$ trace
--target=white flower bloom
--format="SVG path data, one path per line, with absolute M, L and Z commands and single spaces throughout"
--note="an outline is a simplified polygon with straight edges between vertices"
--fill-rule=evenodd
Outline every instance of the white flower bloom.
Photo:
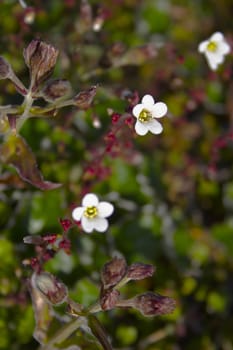
M 148 130 L 149 131 L 154 134 L 160 134 L 163 129 L 162 125 L 155 119 L 163 117 L 167 112 L 167 106 L 165 103 L 161 102 L 156 102 L 155 104 L 154 98 L 150 95 L 146 94 L 142 99 L 141 103 L 134 106 L 133 110 L 132 111 L 133 114 L 137 119 L 135 126 L 135 129 L 136 133 L 142 136 L 147 134 Z
M 82 201 L 82 207 L 77 207 L 72 211 L 72 216 L 75 221 L 81 221 L 82 228 L 85 232 L 90 233 L 94 230 L 101 232 L 107 231 L 108 225 L 108 221 L 105 219 L 113 213 L 114 209 L 112 204 L 104 201 L 100 202 L 98 198 L 95 194 L 90 193 L 85 195 Z
M 199 44 L 198 49 L 199 52 L 204 54 L 210 67 L 213 71 L 217 69 L 219 64 L 223 63 L 225 55 L 227 55 L 230 51 L 230 46 L 225 39 L 222 33 L 220 32 L 215 32 L 209 39 L 204 41 Z

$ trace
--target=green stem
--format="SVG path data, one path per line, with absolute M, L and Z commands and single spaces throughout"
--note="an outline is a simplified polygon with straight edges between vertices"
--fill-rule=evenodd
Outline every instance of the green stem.
M 99 302 L 96 303 L 90 306 L 87 310 L 87 314 L 91 314 L 90 313 L 92 314 L 102 311 L 102 309 L 99 303 Z
M 3 112 L 6 114 L 10 113 L 14 114 L 12 113 L 18 113 L 19 108 L 15 107 L 11 105 L 7 105 L 3 106 L 0 106 L 0 113 Z
M 74 101 L 72 100 L 68 100 L 66 101 L 59 102 L 55 105 L 56 104 L 50 105 L 48 106 L 43 108 L 38 106 L 32 106 L 34 107 L 30 109 L 30 113 L 35 116 L 40 116 L 42 115 L 50 112 L 60 108 L 72 105 L 74 105 Z
M 80 327 L 83 323 L 83 317 L 79 317 L 77 318 L 66 325 L 61 329 L 49 340 L 47 344 L 40 346 L 38 350 L 54 350 L 55 345 L 58 344 L 62 343 L 65 340 Z
M 24 101 L 22 105 L 24 107 L 24 111 L 23 113 L 18 119 L 16 123 L 16 129 L 18 133 L 20 129 L 21 129 L 26 120 L 30 117 L 30 110 L 33 103 L 33 98 L 32 98 L 30 90 L 29 90 L 28 94 L 25 97 Z

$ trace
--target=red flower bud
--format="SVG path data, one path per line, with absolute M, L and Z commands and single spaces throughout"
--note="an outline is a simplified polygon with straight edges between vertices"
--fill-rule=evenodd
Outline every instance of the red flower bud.
M 116 139 L 115 135 L 111 130 L 106 136 L 106 140 L 110 141 L 114 141 Z
M 41 267 L 39 262 L 37 258 L 31 258 L 30 263 L 31 266 L 33 270 L 38 272 L 39 270 L 40 272 Z
M 129 126 L 133 123 L 133 117 L 129 117 L 125 119 L 125 124 Z
M 69 239 L 65 238 L 59 243 L 59 248 L 62 249 L 68 254 L 70 253 L 71 245 L 71 243 Z
M 68 219 L 61 219 L 59 220 L 62 227 L 64 231 L 68 231 L 69 229 L 72 225 L 72 221 Z
M 55 243 L 55 242 L 57 238 L 57 234 L 48 234 L 44 236 L 43 237 L 43 241 L 47 243 L 47 244 L 51 244 Z
M 119 116 L 121 115 L 117 113 L 113 113 L 111 117 L 112 119 L 112 123 L 115 124 L 117 123 L 121 116 Z

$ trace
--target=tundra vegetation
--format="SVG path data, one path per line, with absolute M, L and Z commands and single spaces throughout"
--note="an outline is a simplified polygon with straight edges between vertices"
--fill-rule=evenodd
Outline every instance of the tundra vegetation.
M 232 350 L 233 298 L 233 148 L 233 81 L 233 42 L 232 1 L 136 0 L 60 0 L 42 1 L 4 0 L 0 3 L 1 23 L 0 54 L 0 296 L 0 350 L 85 350 L 159 350 L 217 350 Z

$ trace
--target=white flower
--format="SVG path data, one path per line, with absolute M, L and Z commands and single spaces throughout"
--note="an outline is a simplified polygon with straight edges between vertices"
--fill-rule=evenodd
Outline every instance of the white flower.
M 163 117 L 167 112 L 167 107 L 165 103 L 161 102 L 156 102 L 155 104 L 154 98 L 150 95 L 146 94 L 142 99 L 141 103 L 134 106 L 134 107 L 132 111 L 133 114 L 137 119 L 135 126 L 135 129 L 136 133 L 142 136 L 146 134 L 149 131 L 154 134 L 160 134 L 163 129 L 162 125 L 155 119 Z
M 105 219 L 113 213 L 114 209 L 113 204 L 104 201 L 100 203 L 98 197 L 94 194 L 90 193 L 85 195 L 82 201 L 82 207 L 77 207 L 72 211 L 72 216 L 75 221 L 81 221 L 82 228 L 85 232 L 90 233 L 94 230 L 101 232 L 107 231 L 108 225 L 108 221 Z
M 220 32 L 215 32 L 209 39 L 204 41 L 199 44 L 198 49 L 199 52 L 204 54 L 210 67 L 213 71 L 217 69 L 219 64 L 223 63 L 225 55 L 227 55 L 230 51 L 230 46 L 225 39 L 222 33 Z

